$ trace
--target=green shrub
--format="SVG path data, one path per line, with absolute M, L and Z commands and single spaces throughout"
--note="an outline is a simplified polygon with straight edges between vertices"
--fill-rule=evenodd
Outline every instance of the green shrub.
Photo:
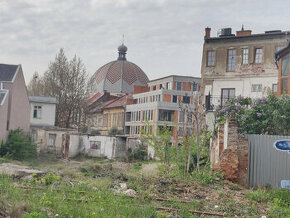
M 222 108 L 218 108 L 217 115 L 219 122 L 224 122 L 226 118 L 231 118 L 236 119 L 239 127 L 239 132 L 243 134 L 255 134 L 278 135 L 284 135 L 286 136 L 290 134 L 290 100 L 289 96 L 285 95 L 281 97 L 278 97 L 273 94 L 269 94 L 267 98 L 262 98 L 253 100 L 239 96 L 224 104 Z
M 143 144 L 141 145 L 136 149 L 130 153 L 129 152 L 128 159 L 129 161 L 138 160 L 138 161 L 142 161 L 147 160 L 147 150 L 146 146 L 144 146 Z
M 18 129 L 10 131 L 7 142 L 2 146 L 0 148 L 0 156 L 3 156 L 17 160 L 30 160 L 35 159 L 37 155 L 36 146 L 32 141 L 32 139 L 30 135 L 24 133 L 22 129 Z
M 195 171 L 192 172 L 193 178 L 195 180 L 199 182 L 203 185 L 212 184 L 219 180 L 223 178 L 223 175 L 221 173 L 217 172 L 211 172 L 210 169 L 207 168 L 200 171 L 195 170 Z
M 267 202 L 271 200 L 272 198 L 270 192 L 267 191 L 262 189 L 258 189 L 258 190 L 247 192 L 246 197 L 251 200 L 261 203 L 263 202 Z

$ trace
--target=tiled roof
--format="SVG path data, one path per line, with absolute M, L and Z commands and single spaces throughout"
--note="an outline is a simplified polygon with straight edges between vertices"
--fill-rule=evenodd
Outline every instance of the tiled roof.
M 98 93 L 96 93 L 87 101 L 87 105 L 90 105 L 96 101 L 104 95 L 104 93 L 96 92 Z
M 45 103 L 56 104 L 56 98 L 54 97 L 47 97 L 33 96 L 29 96 L 29 100 L 30 102 Z
M 105 90 L 111 93 L 130 93 L 131 91 L 128 92 L 128 89 L 131 90 L 133 89 L 133 85 L 146 85 L 149 80 L 147 76 L 142 69 L 135 64 L 131 62 L 124 60 L 117 60 L 108 63 L 97 70 L 96 72 L 92 77 L 92 81 L 95 85 L 97 87 L 96 91 L 101 92 Z
M 116 83 L 118 81 L 122 78 L 130 85 L 134 83 L 138 79 L 141 83 L 145 84 L 149 81 L 147 76 L 142 70 L 142 69 L 135 64 L 131 62 L 127 61 L 112 61 L 105 65 L 100 68 L 96 73 L 95 79 L 97 83 L 98 84 L 104 80 L 105 79 L 109 80 L 112 84 Z
M 12 65 L 4 64 L 0 64 L 0 81 L 10 81 L 8 82 L 12 81 L 17 71 L 17 67 L 18 69 L 19 65 Z
M 127 97 L 127 95 L 125 95 L 121 97 L 111 103 L 104 107 L 105 108 L 111 108 L 122 107 L 126 105 Z
M 109 104 L 115 101 L 117 99 L 114 99 L 104 102 L 90 110 L 89 112 L 92 113 L 99 111 L 100 111 L 104 108 Z

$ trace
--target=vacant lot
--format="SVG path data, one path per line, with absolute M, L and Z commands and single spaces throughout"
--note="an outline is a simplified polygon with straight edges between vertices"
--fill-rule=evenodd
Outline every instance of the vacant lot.
M 230 217 L 234 216 L 243 217 L 249 216 L 258 217 L 265 215 L 269 217 L 290 217 L 289 204 L 290 193 L 288 189 L 279 191 L 262 189 L 254 190 L 247 190 L 232 183 L 224 181 L 219 176 L 213 177 L 206 174 L 196 179 L 192 176 L 184 178 L 176 178 L 169 175 L 159 162 L 146 162 L 130 163 L 100 159 L 92 159 L 80 158 L 69 161 L 64 161 L 46 158 L 33 163 L 13 162 L 13 164 L 39 169 L 30 174 L 23 171 L 10 173 L 5 172 L 0 175 L 0 217 L 53 217 L 57 216 L 62 217 L 196 217 L 210 217 L 225 216 Z M 8 162 L 4 159 L 0 159 L 1 163 Z

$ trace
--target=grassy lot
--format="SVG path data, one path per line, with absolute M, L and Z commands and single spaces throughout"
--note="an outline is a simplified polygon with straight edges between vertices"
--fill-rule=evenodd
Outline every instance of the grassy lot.
M 289 190 L 269 190 L 265 189 L 247 190 L 232 183 L 223 181 L 218 175 L 205 174 L 182 178 L 172 176 L 164 171 L 161 164 L 157 162 L 149 162 L 129 163 L 99 159 L 90 159 L 80 158 L 70 161 L 62 161 L 49 158 L 41 158 L 34 163 L 16 162 L 12 163 L 34 167 L 48 171 L 45 175 L 39 176 L 35 175 L 27 177 L 0 175 L 0 216 L 23 217 L 141 217 L 208 217 L 204 214 L 192 214 L 190 210 L 211 212 L 231 217 L 235 216 L 242 217 L 250 216 L 257 217 L 264 215 L 268 217 L 290 217 L 290 194 Z M 120 187 L 120 183 L 127 183 L 127 189 L 132 189 L 137 192 L 134 198 L 115 191 Z M 178 210 L 169 211 L 161 210 L 161 208 L 174 208 Z M 166 199 L 170 201 L 158 201 L 158 198 Z M 8 160 L 0 159 L 0 163 L 6 162 Z

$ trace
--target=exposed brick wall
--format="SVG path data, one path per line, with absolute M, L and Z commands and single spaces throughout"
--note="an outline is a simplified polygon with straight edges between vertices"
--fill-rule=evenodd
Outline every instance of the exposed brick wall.
M 133 94 L 136 94 L 146 92 L 148 91 L 148 87 L 146 86 L 134 86 L 133 89 Z
M 166 102 L 171 102 L 171 95 L 169 94 L 164 94 L 163 97 L 163 101 Z
M 220 125 L 218 129 L 218 136 L 212 139 L 211 150 L 211 163 L 213 168 L 216 169 L 221 170 L 224 174 L 225 179 L 228 179 L 240 183 L 238 184 L 247 185 L 248 156 L 248 140 L 238 133 L 237 129 L 238 129 L 237 125 L 236 120 L 230 120 L 224 125 Z M 227 148 L 224 148 L 224 136 L 228 138 L 227 144 Z M 225 136 L 226 132 L 224 130 L 227 124 L 228 126 L 228 134 L 229 135 Z

